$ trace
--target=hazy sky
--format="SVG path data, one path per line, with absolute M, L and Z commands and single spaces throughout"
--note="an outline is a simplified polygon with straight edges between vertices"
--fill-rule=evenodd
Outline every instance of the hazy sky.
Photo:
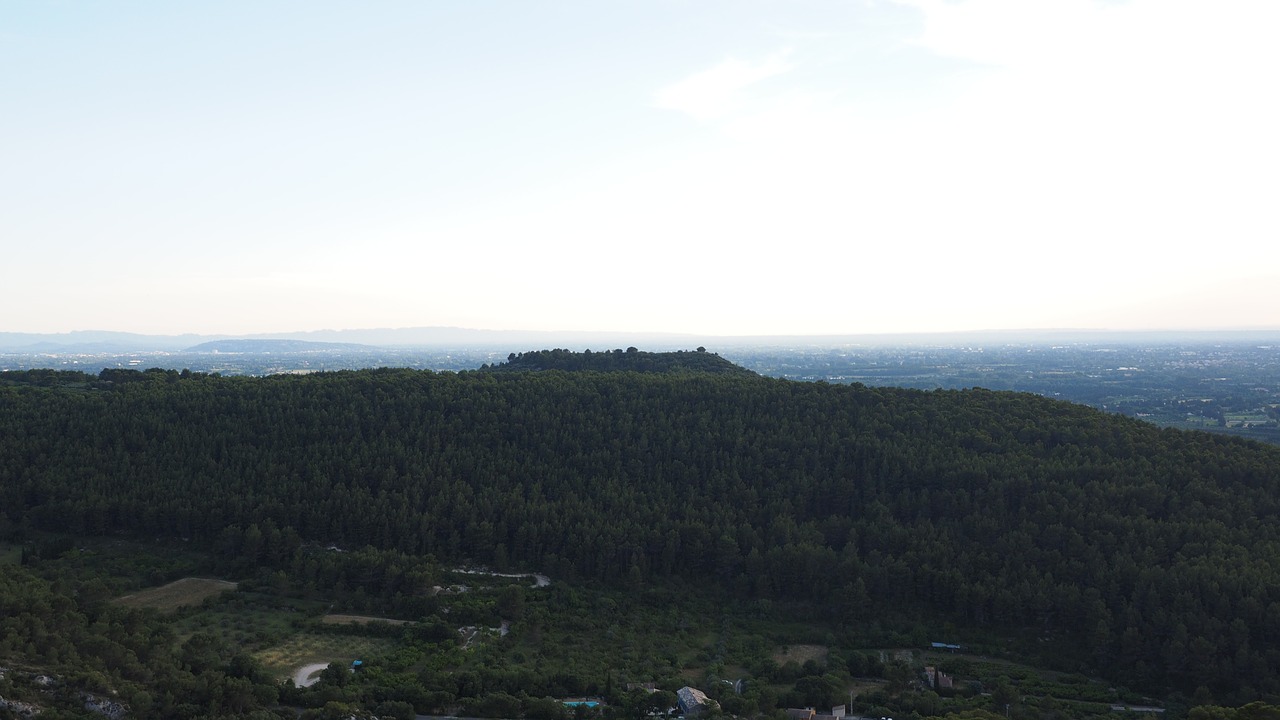
M 839 333 L 1059 327 L 1130 328 L 1280 327 L 1280 42 L 1280 4 L 1272 0 L 764 0 L 296 2 L 92 2 L 0 0 L 0 331 L 59 332 L 78 329 L 220 333 L 443 325 L 499 329 L 676 331 L 706 334 Z

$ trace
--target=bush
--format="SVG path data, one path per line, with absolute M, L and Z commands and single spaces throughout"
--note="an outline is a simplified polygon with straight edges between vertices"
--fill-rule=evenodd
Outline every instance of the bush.
M 407 702 L 399 701 L 385 701 L 375 706 L 373 712 L 381 718 L 394 718 L 397 720 L 414 720 L 416 716 L 415 709 L 413 705 Z

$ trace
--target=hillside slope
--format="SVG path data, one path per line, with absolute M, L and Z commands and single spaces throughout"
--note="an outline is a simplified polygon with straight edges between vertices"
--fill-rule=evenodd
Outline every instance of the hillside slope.
M 257 563 L 270 559 L 272 531 L 292 527 L 302 538 L 542 569 L 552 575 L 621 581 L 660 575 L 722 586 L 738 596 L 806 603 L 839 630 L 885 617 L 1027 632 L 1063 667 L 1099 670 L 1134 686 L 1207 686 L 1246 697 L 1280 690 L 1280 449 L 1203 434 L 1181 433 L 1030 395 L 980 391 L 927 392 L 797 383 L 746 375 L 698 373 L 432 372 L 381 370 L 294 377 L 232 378 L 159 372 L 113 374 L 109 384 L 88 376 L 8 373 L 0 387 L 0 505 L 11 524 L 84 533 L 217 539 Z M 251 524 L 268 531 L 252 543 L 241 538 Z

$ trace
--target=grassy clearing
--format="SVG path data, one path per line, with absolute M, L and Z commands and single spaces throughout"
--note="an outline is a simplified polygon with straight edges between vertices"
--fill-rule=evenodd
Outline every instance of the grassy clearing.
M 1077 674 L 1044 669 L 1010 660 L 970 654 L 925 653 L 922 661 L 954 676 L 958 687 L 973 680 L 989 685 L 1004 678 L 1012 683 L 1023 696 L 1035 698 L 1047 697 L 1091 707 L 1098 705 L 1105 712 L 1110 703 L 1128 701 L 1139 704 L 1148 700 L 1137 695 L 1120 691 L 1106 683 Z
M 282 679 L 289 677 L 300 667 L 308 664 L 336 662 L 347 664 L 356 659 L 387 654 L 395 648 L 395 641 L 377 638 L 321 635 L 308 633 L 299 633 L 277 645 L 258 652 L 254 655 L 263 665 L 265 669 Z
M 865 678 L 854 678 L 844 689 L 845 694 L 852 693 L 855 697 L 864 692 L 871 692 L 881 689 L 886 686 L 886 681 L 881 679 Z
M 798 664 L 802 665 L 807 661 L 811 659 L 819 663 L 824 663 L 828 654 L 828 647 L 820 645 L 799 644 L 783 647 L 771 657 L 781 666 L 789 661 L 794 661 Z
M 405 620 L 377 617 L 337 614 L 325 615 L 322 619 L 323 624 L 341 625 L 364 624 L 375 622 L 379 622 L 394 625 L 401 625 L 408 624 L 410 621 Z
M 154 608 L 163 613 L 172 612 L 183 606 L 198 606 L 207 598 L 219 595 L 224 592 L 233 591 L 239 586 L 234 582 L 213 579 L 195 578 L 184 578 L 162 586 L 145 590 L 118 598 L 115 602 L 126 607 L 145 608 Z

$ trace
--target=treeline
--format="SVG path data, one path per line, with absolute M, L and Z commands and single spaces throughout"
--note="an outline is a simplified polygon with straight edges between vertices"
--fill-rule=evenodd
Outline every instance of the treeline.
M 0 384 L 0 528 L 191 538 L 233 544 L 248 563 L 290 557 L 300 541 L 362 546 L 622 583 L 660 577 L 721 586 L 738 596 L 806 603 L 838 628 L 855 628 L 887 610 L 903 617 L 946 618 L 958 626 L 1024 630 L 1060 668 L 1101 672 L 1132 687 L 1209 687 L 1219 699 L 1242 702 L 1280 692 L 1280 450 L 1215 436 L 1177 432 L 1034 396 L 977 390 L 928 392 L 788 382 L 744 374 L 608 372 L 471 372 L 373 371 L 234 379 L 177 372 L 7 373 Z
M 677 351 L 660 353 L 640 351 L 634 347 L 628 347 L 625 351 L 621 349 L 599 352 L 586 351 L 581 353 L 560 349 L 534 351 L 510 354 L 506 362 L 491 366 L 485 365 L 481 370 L 496 371 L 536 371 L 549 370 L 614 372 L 627 371 L 654 373 L 695 372 L 719 374 L 754 375 L 752 372 L 700 347 L 694 352 Z
M 26 569 L 9 564 L 0 573 L 0 657 L 10 664 L 12 658 L 61 671 L 36 690 L 31 688 L 33 672 L 20 665 L 8 665 L 0 676 L 0 697 L 33 703 L 57 717 L 92 717 L 92 713 L 76 711 L 85 707 L 85 691 L 113 703 L 122 703 L 137 717 L 278 717 L 266 710 L 275 706 L 279 698 L 279 684 L 251 657 L 206 634 L 198 634 L 179 643 L 168 625 L 156 621 L 155 614 L 108 603 L 101 580 L 91 580 L 74 587 L 59 587 Z M 0 717 L 20 717 L 5 710 L 0 710 Z

